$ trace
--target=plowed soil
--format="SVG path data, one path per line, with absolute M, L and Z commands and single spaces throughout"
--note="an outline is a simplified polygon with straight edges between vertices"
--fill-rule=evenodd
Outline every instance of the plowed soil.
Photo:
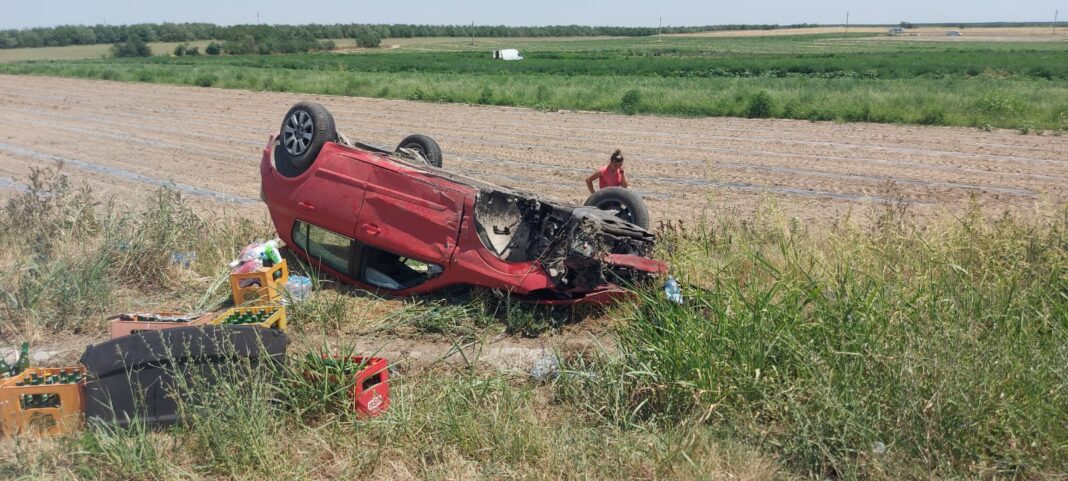
M 587 197 L 583 178 L 606 161 L 613 149 L 623 149 L 631 185 L 648 199 L 654 222 L 721 215 L 745 215 L 770 197 L 786 215 L 805 221 L 825 221 L 850 211 L 860 214 L 881 203 L 900 199 L 920 214 L 964 209 L 973 197 L 989 211 L 1033 212 L 1035 205 L 1068 201 L 1068 137 L 1022 135 L 1013 131 L 984 132 L 976 129 L 721 118 L 690 119 L 474 106 L 21 76 L 0 76 L 0 188 L 19 188 L 31 166 L 47 166 L 64 160 L 68 176 L 127 201 L 149 194 L 159 185 L 172 183 L 206 206 L 230 206 L 235 212 L 260 212 L 258 166 L 262 148 L 290 105 L 304 99 L 322 103 L 333 112 L 340 130 L 352 139 L 389 148 L 410 132 L 434 136 L 443 147 L 446 168 L 489 181 L 579 204 Z

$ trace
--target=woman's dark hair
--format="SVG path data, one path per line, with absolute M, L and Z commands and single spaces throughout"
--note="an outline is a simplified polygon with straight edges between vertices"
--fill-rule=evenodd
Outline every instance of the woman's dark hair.
M 610 158 L 610 161 L 615 161 L 618 159 L 622 158 L 622 153 L 621 149 L 616 149 L 613 153 Z

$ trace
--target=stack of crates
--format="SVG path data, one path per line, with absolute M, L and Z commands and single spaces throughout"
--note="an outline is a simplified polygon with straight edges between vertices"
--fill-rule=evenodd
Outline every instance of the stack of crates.
M 80 366 L 68 368 L 29 368 L 18 375 L 0 380 L 0 437 L 10 437 L 23 434 L 34 433 L 53 435 L 73 432 L 81 428 L 84 418 L 84 395 L 86 370 Z
M 285 258 L 278 263 L 270 267 L 262 267 L 254 271 L 246 273 L 230 273 L 230 282 L 235 306 L 269 304 L 281 303 L 283 296 L 284 287 L 288 279 L 289 273 Z

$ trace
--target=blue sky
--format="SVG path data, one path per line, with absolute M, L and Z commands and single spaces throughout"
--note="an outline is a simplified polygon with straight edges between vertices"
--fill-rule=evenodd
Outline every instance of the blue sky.
M 789 24 L 796 23 L 843 23 L 847 9 L 851 13 L 851 23 L 1024 21 L 1051 21 L 1055 9 L 1061 9 L 1061 20 L 1068 16 L 1068 0 L 886 0 L 874 2 L 835 0 L 760 0 L 738 1 L 661 0 L 657 1 L 618 0 L 544 0 L 516 2 L 480 0 L 457 2 L 426 0 L 395 1 L 193 0 L 161 1 L 113 0 L 5 0 L 0 8 L 0 29 L 67 24 L 124 24 L 146 22 L 208 22 L 222 24 L 256 23 L 258 14 L 262 23 L 390 23 L 457 24 L 553 25 L 559 24 L 655 26 L 661 16 L 665 25 L 693 25 L 747 23 Z

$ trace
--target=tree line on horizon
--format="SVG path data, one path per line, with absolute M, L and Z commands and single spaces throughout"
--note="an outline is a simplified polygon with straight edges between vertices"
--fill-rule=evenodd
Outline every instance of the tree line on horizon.
M 357 39 L 368 34 L 380 38 L 451 37 L 556 37 L 581 36 L 611 36 L 634 37 L 654 35 L 658 33 L 690 33 L 727 30 L 798 28 L 814 26 L 809 24 L 783 25 L 714 25 L 703 26 L 627 27 L 567 25 L 553 26 L 502 26 L 385 24 L 283 25 L 245 25 L 223 26 L 207 23 L 169 23 L 155 24 L 146 23 L 130 25 L 67 25 L 52 27 L 0 30 L 0 49 L 119 43 L 128 41 L 134 35 L 146 42 L 185 42 L 197 40 L 211 40 L 239 42 L 249 37 L 264 38 L 276 36 L 299 37 L 321 40 L 343 38 Z
M 384 38 L 445 37 L 570 37 L 597 36 L 639 37 L 666 33 L 670 34 L 738 30 L 787 29 L 839 25 L 797 24 L 786 25 L 766 24 L 740 24 L 693 26 L 635 27 L 568 25 L 546 26 L 496 26 L 390 24 L 359 24 L 258 25 L 254 24 L 223 26 L 210 23 L 144 23 L 128 25 L 66 25 L 51 27 L 0 30 L 0 49 L 99 44 L 115 44 L 129 42 L 133 36 L 144 42 L 186 42 L 198 40 L 214 40 L 228 43 L 236 50 L 251 50 L 237 53 L 255 53 L 262 45 L 279 42 L 299 46 L 298 50 L 305 51 L 330 47 L 329 43 L 319 44 L 319 40 L 346 38 L 356 39 L 360 46 L 376 46 Z M 1044 22 L 923 23 L 901 22 L 903 26 L 1008 27 L 1051 26 Z M 878 25 L 856 24 L 857 27 Z

